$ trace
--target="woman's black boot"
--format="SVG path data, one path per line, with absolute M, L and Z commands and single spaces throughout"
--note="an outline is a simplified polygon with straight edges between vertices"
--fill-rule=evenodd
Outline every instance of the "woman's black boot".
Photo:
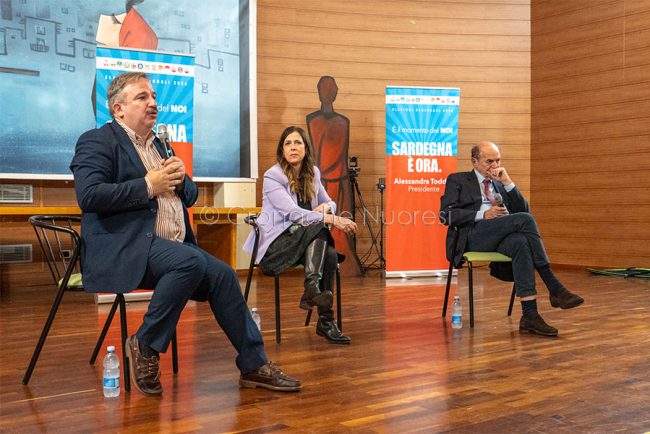
M 307 247 L 304 254 L 305 261 L 304 266 L 305 271 L 304 292 L 300 301 L 300 308 L 309 310 L 314 306 L 331 308 L 333 300 L 332 292 L 328 290 L 321 292 L 320 287 L 320 283 L 323 275 L 323 271 L 327 246 L 327 242 L 316 237 Z
M 349 336 L 343 335 L 333 317 L 333 311 L 330 306 L 329 308 L 319 308 L 319 317 L 316 328 L 317 335 L 322 336 L 329 342 L 335 344 L 350 344 L 351 340 Z

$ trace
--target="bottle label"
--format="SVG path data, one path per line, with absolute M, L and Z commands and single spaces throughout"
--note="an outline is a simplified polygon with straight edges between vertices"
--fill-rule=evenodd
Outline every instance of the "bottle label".
M 104 377 L 103 382 L 103 387 L 106 389 L 113 389 L 119 387 L 120 377 L 112 378 L 108 378 Z
M 451 319 L 452 324 L 460 324 L 462 320 L 462 316 L 458 315 L 454 316 L 452 314 L 452 321 Z

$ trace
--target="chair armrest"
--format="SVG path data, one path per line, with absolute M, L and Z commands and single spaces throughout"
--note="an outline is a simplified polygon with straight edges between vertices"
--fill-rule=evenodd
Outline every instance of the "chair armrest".
M 258 227 L 257 223 L 257 219 L 259 216 L 259 214 L 250 214 L 245 217 L 244 218 L 244 222 L 249 225 L 255 227 L 255 228 Z

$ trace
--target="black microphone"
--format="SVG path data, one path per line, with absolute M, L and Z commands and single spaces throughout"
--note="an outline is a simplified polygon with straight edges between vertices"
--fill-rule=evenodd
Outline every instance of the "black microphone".
M 494 203 L 496 203 L 498 207 L 499 206 L 505 206 L 503 203 L 503 196 L 501 196 L 501 193 L 494 193 Z M 506 210 L 509 214 L 508 208 L 506 208 Z
M 172 156 L 172 153 L 169 138 L 169 134 L 167 130 L 167 126 L 164 124 L 158 124 L 156 134 L 158 138 L 162 143 L 164 148 L 165 158 L 166 159 Z

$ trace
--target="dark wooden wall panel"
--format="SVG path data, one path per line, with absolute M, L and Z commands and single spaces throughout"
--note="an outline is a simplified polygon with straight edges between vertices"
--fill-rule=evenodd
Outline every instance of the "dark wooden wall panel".
M 650 181 L 650 0 L 573 1 L 569 2 L 532 1 L 531 9 L 532 35 L 531 61 L 532 69 L 532 103 L 531 188 L 532 204 L 552 262 L 573 265 L 590 265 L 608 267 L 648 266 L 650 262 L 650 204 L 648 200 Z

